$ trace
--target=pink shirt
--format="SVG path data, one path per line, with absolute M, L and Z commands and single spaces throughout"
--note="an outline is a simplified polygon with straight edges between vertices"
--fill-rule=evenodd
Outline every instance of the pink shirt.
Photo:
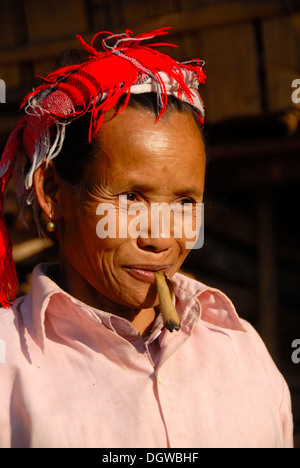
M 239 319 L 230 300 L 222 293 L 180 274 L 175 274 L 176 292 L 176 306 L 182 321 L 181 331 L 171 333 L 163 329 L 159 316 L 151 336 L 145 341 L 128 321 L 90 307 L 75 299 L 63 291 L 45 275 L 47 265 L 40 265 L 33 271 L 32 292 L 16 301 L 13 309 L 0 309 L 0 447 L 58 448 L 63 447 L 142 448 L 210 448 L 221 447 L 246 448 L 251 447 L 274 448 L 293 447 L 293 428 L 289 391 L 283 378 L 274 364 L 260 338 L 249 323 Z

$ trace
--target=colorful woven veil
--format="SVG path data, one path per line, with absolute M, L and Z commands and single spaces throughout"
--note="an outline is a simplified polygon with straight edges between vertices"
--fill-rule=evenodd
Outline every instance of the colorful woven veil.
M 182 63 L 157 50 L 157 46 L 172 45 L 155 42 L 145 43 L 168 33 L 168 27 L 131 37 L 131 31 L 116 35 L 108 32 L 102 32 L 95 35 L 89 46 L 81 37 L 77 36 L 80 43 L 90 56 L 83 63 L 60 68 L 43 79 L 43 83 L 27 96 L 21 106 L 26 112 L 25 117 L 20 122 L 9 138 L 0 161 L 0 303 L 7 308 L 15 298 L 18 286 L 18 282 L 14 263 L 12 257 L 12 246 L 5 223 L 4 212 L 4 201 L 5 191 L 11 176 L 17 167 L 19 173 L 23 175 L 27 156 L 31 163 L 30 171 L 18 181 L 16 189 L 20 198 L 26 196 L 29 205 L 34 198 L 33 182 L 33 174 L 43 162 L 47 163 L 59 154 L 62 147 L 67 126 L 71 121 L 89 113 L 90 117 L 90 140 L 100 128 L 105 112 L 114 107 L 122 95 L 126 96 L 125 103 L 119 112 L 125 108 L 132 93 L 156 92 L 157 98 L 158 118 L 163 114 L 167 106 L 168 95 L 172 95 L 192 105 L 199 116 L 200 122 L 204 121 L 204 108 L 198 89 L 199 84 L 205 82 L 205 73 L 203 69 L 203 62 L 197 59 Z M 101 35 L 106 35 L 102 41 L 102 50 L 98 51 L 94 47 L 94 41 Z

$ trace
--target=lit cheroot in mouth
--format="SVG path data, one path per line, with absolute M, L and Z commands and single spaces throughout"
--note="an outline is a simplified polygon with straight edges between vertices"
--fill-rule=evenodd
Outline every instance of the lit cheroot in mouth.
M 134 277 L 143 281 L 154 283 L 155 281 L 155 272 L 161 270 L 165 272 L 167 272 L 170 266 L 171 265 L 129 265 L 131 266 L 127 266 L 123 267 L 128 271 L 128 273 Z

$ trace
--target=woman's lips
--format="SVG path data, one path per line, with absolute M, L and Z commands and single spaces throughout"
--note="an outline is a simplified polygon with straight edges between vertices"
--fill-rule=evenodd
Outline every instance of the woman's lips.
M 154 272 L 160 270 L 162 270 L 166 272 L 169 268 L 169 266 L 126 266 L 125 268 L 131 276 L 132 276 L 143 281 L 154 283 L 155 281 L 155 276 Z

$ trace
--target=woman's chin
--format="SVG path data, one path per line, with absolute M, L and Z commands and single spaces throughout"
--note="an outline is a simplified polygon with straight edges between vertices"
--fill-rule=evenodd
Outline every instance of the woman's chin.
M 158 305 L 159 301 L 157 297 L 156 287 L 152 288 L 150 288 L 148 292 L 145 294 L 141 294 L 141 292 L 132 291 L 131 297 L 124 299 L 121 304 L 130 309 L 137 309 L 135 310 L 147 309 L 155 307 Z

